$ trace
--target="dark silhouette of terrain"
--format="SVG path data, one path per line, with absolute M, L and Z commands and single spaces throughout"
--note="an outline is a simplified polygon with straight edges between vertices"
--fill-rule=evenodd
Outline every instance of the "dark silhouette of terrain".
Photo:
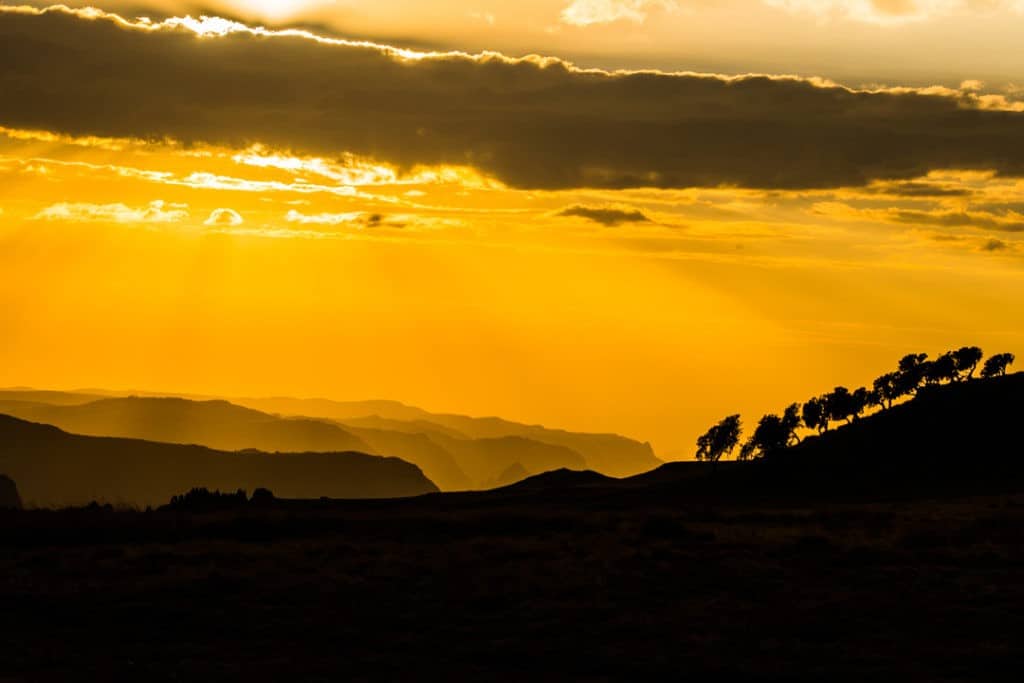
M 1018 415 L 1024 394 L 1024 374 L 922 387 L 912 399 L 748 461 L 670 463 L 643 474 L 619 480 L 589 471 L 557 470 L 490 491 L 434 494 L 395 500 L 291 500 L 278 488 L 247 498 L 232 485 L 198 492 L 183 484 L 170 504 L 146 513 L 98 505 L 55 511 L 0 511 L 0 604 L 12 628 L 5 635 L 4 674 L 16 680 L 399 680 L 677 680 L 788 680 L 1015 681 L 1020 675 L 1024 550 L 1024 471 Z M 68 436 L 106 448 L 113 440 Z M 149 444 L 181 453 L 191 447 Z M 28 425 L 56 439 L 54 428 Z M 25 425 L 4 417 L 0 425 Z
M 15 482 L 6 476 L 0 474 L 0 509 L 20 509 L 23 505 L 17 489 Z
M 575 434 L 524 426 L 495 419 L 479 420 L 450 416 L 453 422 L 467 422 L 477 436 L 471 436 L 452 427 L 417 419 L 408 422 L 371 416 L 340 423 L 326 418 L 281 417 L 219 400 L 200 401 L 177 398 L 139 397 L 93 399 L 95 394 L 82 393 L 68 394 L 23 391 L 0 393 L 0 413 L 56 426 L 73 433 L 141 439 L 171 443 L 198 444 L 221 450 L 254 448 L 265 451 L 294 452 L 355 450 L 373 454 L 399 457 L 420 467 L 442 490 L 465 490 L 492 487 L 507 469 L 517 463 L 531 473 L 563 468 L 600 469 L 601 462 L 614 472 L 639 472 L 660 464 L 647 446 L 618 436 Z M 401 415 L 421 415 L 418 409 L 391 410 L 388 402 L 371 402 L 353 410 L 386 408 Z M 529 432 L 531 437 L 507 433 L 516 431 Z M 591 457 L 586 457 L 572 445 L 582 447 Z
M 607 481 L 604 488 L 621 491 L 643 491 L 646 496 L 658 491 L 679 497 L 780 499 L 787 500 L 825 499 L 837 496 L 862 500 L 984 491 L 1003 492 L 1024 486 L 1024 437 L 1021 433 L 1020 407 L 1024 402 L 1024 373 L 971 381 L 921 387 L 913 399 L 861 418 L 843 426 L 764 453 L 762 457 L 751 461 L 691 462 L 668 463 L 651 472 L 624 479 Z M 735 421 L 724 420 L 731 432 Z
M 866 493 L 903 491 L 933 487 L 960 489 L 979 483 L 1020 482 L 1024 473 L 1024 435 L 1021 431 L 1021 407 L 1024 403 L 1024 373 L 920 389 L 913 400 L 861 419 L 839 429 L 805 439 L 802 443 L 770 454 L 745 476 L 766 478 L 764 486 L 811 486 L 848 489 Z
M 25 503 L 50 507 L 101 501 L 142 506 L 165 504 L 173 495 L 197 487 L 226 490 L 267 488 L 285 498 L 382 498 L 414 496 L 439 490 L 416 466 L 396 458 L 385 458 L 356 452 L 271 454 L 256 451 L 226 452 L 203 447 L 116 438 L 73 435 L 59 429 L 0 415 L 0 469 L 17 481 Z

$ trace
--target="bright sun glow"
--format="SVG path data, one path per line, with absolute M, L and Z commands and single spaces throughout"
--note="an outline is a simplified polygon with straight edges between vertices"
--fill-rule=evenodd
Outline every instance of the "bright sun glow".
M 239 10 L 252 13 L 270 19 L 281 19 L 296 15 L 317 5 L 334 4 L 321 0 L 247 0 L 243 2 L 238 2 Z

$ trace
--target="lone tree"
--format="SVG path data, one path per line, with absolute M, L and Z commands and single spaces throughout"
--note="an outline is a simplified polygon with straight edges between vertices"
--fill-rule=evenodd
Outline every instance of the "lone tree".
M 810 430 L 818 430 L 819 434 L 828 430 L 829 424 L 824 398 L 812 398 L 803 404 L 801 414 L 804 425 Z
M 697 439 L 696 459 L 716 463 L 724 456 L 730 455 L 740 441 L 742 427 L 739 414 L 726 417 L 708 430 L 705 434 Z
M 1009 366 L 1015 362 L 1015 356 L 1011 353 L 1002 353 L 991 356 L 987 359 L 983 367 L 981 374 L 982 378 L 990 378 L 1000 376 L 1004 376 Z
M 800 423 L 800 404 L 791 404 L 782 415 L 769 414 L 762 417 L 750 439 L 743 445 L 739 456 L 741 460 L 747 460 L 786 448 L 799 440 L 796 434 L 796 430 Z
M 965 346 L 952 353 L 959 378 L 968 380 L 972 379 L 978 365 L 984 357 L 984 352 L 980 347 L 974 346 Z

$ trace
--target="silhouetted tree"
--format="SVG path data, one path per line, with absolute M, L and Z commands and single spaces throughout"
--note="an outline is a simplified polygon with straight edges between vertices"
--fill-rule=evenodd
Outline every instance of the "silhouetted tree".
M 826 413 L 829 419 L 836 421 L 843 420 L 849 423 L 855 413 L 856 405 L 854 397 L 846 387 L 839 386 L 825 396 L 826 409 Z
M 788 445 L 799 443 L 800 439 L 797 433 L 801 423 L 801 406 L 797 403 L 793 403 L 786 408 L 782 417 L 782 426 L 788 433 Z
M 872 405 L 877 405 L 886 409 L 891 408 L 893 401 L 898 399 L 902 395 L 900 391 L 900 374 L 897 372 L 891 372 L 883 375 L 874 380 L 872 396 Z
M 955 356 L 951 351 L 943 354 L 939 357 L 927 364 L 925 371 L 925 379 L 928 384 L 939 384 L 945 381 L 955 381 L 959 376 Z
M 974 346 L 965 346 L 952 353 L 956 368 L 958 379 L 972 379 L 978 365 L 984 356 L 984 352 L 980 347 Z
M 899 397 L 908 396 L 914 393 L 924 381 L 928 367 L 928 354 L 921 353 L 919 354 L 908 354 L 899 360 L 896 385 L 897 392 Z
M 716 463 L 724 456 L 729 455 L 739 443 L 742 427 L 739 415 L 732 415 L 725 418 L 711 428 L 697 440 L 697 446 L 696 459 Z
M 860 387 L 851 394 L 850 405 L 852 419 L 857 420 L 862 415 L 869 405 L 874 404 L 874 399 L 871 391 L 864 387 Z
M 803 404 L 802 411 L 802 419 L 804 424 L 808 429 L 817 430 L 819 434 L 828 430 L 829 425 L 825 402 L 822 398 L 812 398 Z
M 799 441 L 796 431 L 800 424 L 800 404 L 791 404 L 784 412 L 782 416 L 771 414 L 766 415 L 761 418 L 754 432 L 741 449 L 739 459 L 746 460 L 779 450 L 783 449 Z
M 1009 366 L 1015 362 L 1015 356 L 1011 353 L 1003 353 L 994 355 L 987 359 L 983 367 L 981 374 L 982 378 L 990 378 L 998 376 L 1004 376 Z

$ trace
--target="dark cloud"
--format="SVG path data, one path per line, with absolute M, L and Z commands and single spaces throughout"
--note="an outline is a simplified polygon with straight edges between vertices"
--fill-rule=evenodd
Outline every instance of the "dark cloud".
M 963 197 L 970 196 L 973 192 L 967 188 L 959 188 L 920 182 L 898 182 L 896 183 L 886 183 L 876 187 L 870 188 L 869 192 L 879 194 L 891 194 L 913 198 L 930 198 Z
M 924 225 L 933 225 L 947 227 L 969 227 L 1010 232 L 1024 232 L 1024 222 L 1014 217 L 1002 216 L 986 212 L 946 211 L 892 210 L 888 215 L 894 222 Z
M 873 179 L 906 180 L 940 168 L 992 169 L 1005 174 L 1024 174 L 1024 113 L 980 109 L 967 97 L 908 91 L 860 92 L 798 80 L 754 76 L 735 79 L 682 74 L 582 72 L 556 60 L 518 60 L 450 55 L 411 60 L 372 46 L 332 45 L 299 36 L 259 36 L 246 33 L 200 38 L 185 29 L 138 30 L 106 19 L 85 20 L 59 10 L 40 15 L 0 12 L 0 124 L 78 134 L 128 136 L 237 145 L 259 142 L 300 152 L 331 154 L 349 151 L 406 166 L 443 163 L 471 165 L 511 185 L 526 188 L 735 186 L 784 189 L 861 185 Z
M 1010 246 L 1005 242 L 1001 240 L 992 238 L 982 245 L 982 250 L 991 252 L 1005 250 Z
M 565 217 L 579 217 L 612 227 L 627 223 L 649 222 L 650 220 L 645 214 L 638 210 L 626 210 L 607 207 L 593 207 L 581 205 L 574 205 L 560 211 L 555 215 Z

